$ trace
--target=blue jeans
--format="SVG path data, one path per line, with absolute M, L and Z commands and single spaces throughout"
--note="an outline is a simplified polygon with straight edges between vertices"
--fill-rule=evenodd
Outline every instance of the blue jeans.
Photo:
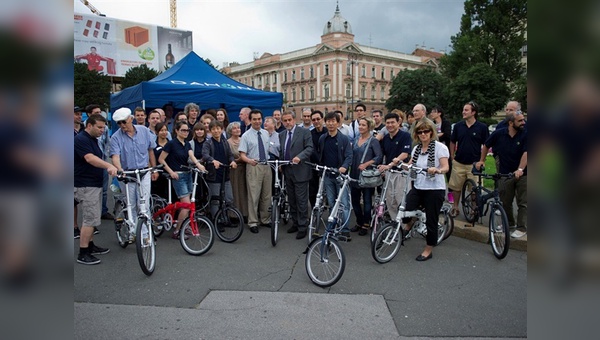
M 374 192 L 374 188 L 367 188 L 351 187 L 352 206 L 356 217 L 356 223 L 358 226 L 369 225 L 371 219 L 372 197 Z M 362 194 L 364 209 L 360 202 L 361 198 Z
M 326 194 L 329 205 L 331 210 L 334 206 L 340 191 L 341 187 L 337 182 L 336 178 L 325 174 L 324 185 Z M 347 188 L 342 196 L 341 206 L 344 206 L 339 208 L 343 210 L 342 211 L 343 221 L 339 223 L 343 223 L 342 228 L 342 232 L 349 232 L 348 223 L 350 212 L 350 204 L 348 194 L 348 189 Z

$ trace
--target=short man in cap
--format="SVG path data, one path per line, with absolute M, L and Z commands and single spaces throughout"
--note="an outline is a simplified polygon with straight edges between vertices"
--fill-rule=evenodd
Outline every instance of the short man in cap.
M 110 143 L 110 155 L 114 166 L 119 170 L 132 170 L 144 168 L 150 166 L 156 166 L 156 160 L 153 150 L 156 146 L 155 137 L 148 128 L 142 125 L 133 125 L 134 118 L 129 108 L 120 108 L 113 113 L 113 119 L 120 128 L 112 135 Z M 151 180 L 158 179 L 158 173 L 152 173 L 148 172 L 142 178 L 142 191 L 147 205 L 150 200 Z M 127 183 L 130 195 L 129 199 L 132 206 L 132 215 L 137 217 L 137 185 L 134 183 Z M 126 184 L 121 184 L 123 193 L 125 190 L 123 186 Z

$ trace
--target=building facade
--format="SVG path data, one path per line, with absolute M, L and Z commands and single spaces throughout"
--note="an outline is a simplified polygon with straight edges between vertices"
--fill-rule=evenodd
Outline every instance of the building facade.
M 385 103 L 389 95 L 393 78 L 402 70 L 411 70 L 427 67 L 437 67 L 437 61 L 429 55 L 408 54 L 356 44 L 350 23 L 342 16 L 337 4 L 334 15 L 325 25 L 321 39 L 321 43 L 315 46 L 281 54 L 264 53 L 261 57 L 249 63 L 230 65 L 222 71 L 235 80 L 265 91 L 274 91 L 283 93 L 284 109 L 293 109 L 299 115 L 302 108 L 308 107 L 326 112 L 336 110 L 346 113 L 345 120 L 354 120 L 353 108 L 359 101 L 366 105 L 368 112 L 377 108 L 385 111 Z M 441 55 L 438 51 L 433 54 Z

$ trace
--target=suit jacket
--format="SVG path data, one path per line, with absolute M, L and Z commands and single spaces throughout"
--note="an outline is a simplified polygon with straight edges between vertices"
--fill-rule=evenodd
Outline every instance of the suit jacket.
M 312 140 L 312 136 L 309 130 L 302 127 L 296 126 L 293 132 L 290 148 L 290 156 L 292 160 L 295 156 L 301 159 L 301 163 L 297 165 L 283 167 L 284 175 L 295 182 L 304 182 L 310 180 L 312 174 L 311 167 L 307 164 L 305 162 L 310 160 L 314 148 Z M 285 152 L 286 140 L 288 132 L 285 130 L 279 133 L 280 143 L 280 159 L 284 160 Z

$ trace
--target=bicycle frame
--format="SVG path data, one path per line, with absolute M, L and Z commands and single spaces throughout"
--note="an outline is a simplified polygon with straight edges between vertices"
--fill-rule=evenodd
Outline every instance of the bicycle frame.
M 128 171 L 121 171 L 120 174 L 117 178 L 125 183 L 125 202 L 127 214 L 127 218 L 125 221 L 130 231 L 130 233 L 135 234 L 135 227 L 136 223 L 133 219 L 132 209 L 132 205 L 130 202 L 130 194 L 127 182 L 134 182 L 138 189 L 138 194 L 137 201 L 138 211 L 137 218 L 145 216 L 151 221 L 151 216 L 148 214 L 149 210 L 145 202 L 143 187 L 141 184 L 142 176 L 145 176 L 149 172 L 155 170 L 160 167 L 147 167 L 149 168 L 139 169 Z
M 198 181 L 198 176 L 202 171 L 196 168 L 184 166 L 186 168 L 190 170 L 188 171 L 194 172 L 194 177 L 193 186 L 190 203 L 178 202 L 172 203 L 171 190 L 169 190 L 168 197 L 169 197 L 167 206 L 161 209 L 154 213 L 152 217 L 155 218 L 159 217 L 162 214 L 167 214 L 171 215 L 173 222 L 175 215 L 176 211 L 180 209 L 190 209 L 189 217 L 190 215 L 190 223 L 193 235 L 197 236 L 198 232 L 197 223 L 194 217 L 196 212 L 195 198 Z M 171 179 L 169 175 L 168 179 L 169 185 L 169 189 L 171 184 Z
M 512 173 L 508 174 L 502 174 L 498 173 L 494 174 L 487 174 L 483 172 L 484 168 L 479 172 L 471 172 L 478 177 L 478 183 L 476 189 L 477 195 L 476 200 L 479 217 L 481 219 L 486 215 L 489 209 L 490 204 L 503 205 L 501 200 L 500 200 L 498 188 L 498 182 L 500 178 L 511 178 L 514 176 Z M 483 178 L 490 179 L 494 180 L 494 189 L 492 190 L 488 189 L 483 186 Z

